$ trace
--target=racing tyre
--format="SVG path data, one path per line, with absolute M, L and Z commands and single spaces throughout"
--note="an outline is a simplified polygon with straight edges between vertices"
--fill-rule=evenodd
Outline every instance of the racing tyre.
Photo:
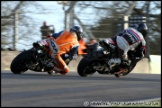
M 27 65 L 27 64 L 31 63 L 30 62 L 33 58 L 32 59 L 33 53 L 33 52 L 29 50 L 28 51 L 24 51 L 20 53 L 20 54 L 15 57 L 11 63 L 10 68 L 12 72 L 12 73 L 16 74 L 20 74 L 28 70 Z
M 83 77 L 86 77 L 91 75 L 95 73 L 96 72 L 91 66 L 92 61 L 90 61 L 85 58 L 83 58 L 79 63 L 77 69 L 78 74 Z

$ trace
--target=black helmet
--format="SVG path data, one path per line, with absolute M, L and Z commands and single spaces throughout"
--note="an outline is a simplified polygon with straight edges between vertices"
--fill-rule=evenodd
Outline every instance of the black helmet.
M 81 38 L 82 40 L 83 35 L 83 31 L 81 27 L 77 26 L 73 26 L 70 30 L 70 32 L 76 32 L 78 38 L 78 42 Z
M 140 23 L 136 25 L 136 29 L 144 36 L 142 37 L 146 37 L 148 28 L 146 24 L 147 23 Z

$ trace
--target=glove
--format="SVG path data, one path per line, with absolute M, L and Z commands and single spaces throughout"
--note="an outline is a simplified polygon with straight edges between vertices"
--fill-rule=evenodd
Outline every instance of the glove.
M 68 61 L 67 59 L 71 60 L 70 59 L 70 58 L 69 54 L 66 53 L 62 55 L 61 56 L 63 60 L 67 60 Z

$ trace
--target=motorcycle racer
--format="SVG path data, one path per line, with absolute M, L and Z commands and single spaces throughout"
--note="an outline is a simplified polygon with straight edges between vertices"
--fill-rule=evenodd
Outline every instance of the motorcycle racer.
M 51 38 L 49 39 L 45 39 L 36 43 L 32 44 L 35 46 L 38 45 L 42 47 L 47 46 L 48 46 L 50 50 L 49 53 L 51 56 L 56 62 L 57 66 L 56 65 L 54 66 L 50 66 L 51 70 L 55 70 L 55 71 L 60 73 L 64 75 L 67 73 L 68 73 L 69 69 L 67 65 L 63 59 L 62 59 L 61 55 L 68 53 L 70 55 L 65 55 L 67 56 L 69 61 L 75 58 L 76 57 L 79 45 L 78 41 L 81 39 L 82 39 L 83 31 L 81 27 L 79 26 L 73 26 L 69 31 L 63 30 L 65 31 L 60 31 L 59 33 L 55 33 L 51 34 Z
M 102 47 L 106 48 L 108 46 L 112 49 L 113 49 L 113 45 L 117 47 L 118 53 L 118 58 L 114 58 L 110 59 L 108 63 L 110 64 L 108 65 L 116 64 L 120 64 L 124 67 L 129 66 L 130 64 L 128 58 L 127 52 L 132 49 L 136 49 L 138 53 L 137 52 L 137 56 L 141 57 L 142 59 L 146 53 L 146 43 L 145 39 L 147 34 L 148 27 L 147 27 L 146 23 L 139 23 L 137 24 L 136 24 L 134 28 L 128 28 L 124 30 L 118 35 L 108 39 L 106 39 L 99 41 L 99 43 Z

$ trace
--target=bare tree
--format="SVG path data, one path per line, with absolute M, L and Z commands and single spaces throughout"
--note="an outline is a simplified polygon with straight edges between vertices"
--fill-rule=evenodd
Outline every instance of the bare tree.
M 34 24 L 35 20 L 30 16 L 26 13 L 31 13 L 36 12 L 38 11 L 32 11 L 28 8 L 30 7 L 34 10 L 43 10 L 43 8 L 35 2 L 33 1 L 1 1 L 1 47 L 5 47 L 7 46 L 12 48 L 13 39 L 14 33 L 14 19 L 15 11 L 19 12 L 18 13 L 18 22 L 19 20 L 18 26 L 19 32 L 18 36 L 19 36 L 18 40 L 26 40 L 27 42 L 33 38 L 32 35 L 34 35 L 36 31 L 33 29 L 35 25 Z M 20 44 L 29 45 L 29 44 L 24 42 L 22 43 L 18 43 Z
M 80 24 L 85 27 L 83 28 L 88 30 L 85 31 L 87 32 L 91 32 L 90 34 L 86 33 L 87 37 L 89 36 L 87 35 L 94 35 L 90 37 L 96 36 L 94 37 L 98 38 L 100 36 L 105 36 L 105 37 L 113 35 L 120 30 L 115 30 L 119 28 L 120 28 L 123 22 L 122 23 L 122 18 L 127 12 L 132 14 L 130 15 L 144 15 L 144 17 L 147 13 L 146 10 L 146 2 L 149 2 L 147 1 L 137 1 L 135 4 L 135 1 L 77 1 L 74 8 L 74 13 L 77 17 L 75 20 L 75 24 Z M 27 40 L 32 39 L 33 34 L 37 32 L 32 29 L 36 27 L 35 26 L 33 22 L 36 22 L 36 19 L 34 19 L 28 14 L 26 13 L 32 13 L 39 14 L 39 10 L 41 10 L 41 13 L 46 13 L 44 12 L 48 9 L 44 9 L 35 2 L 31 1 L 1 1 L 1 41 L 2 45 L 9 44 L 13 41 L 9 40 L 13 35 L 13 22 L 12 17 L 13 19 L 14 10 L 17 9 L 19 10 L 19 40 L 24 40 L 29 41 Z M 149 28 L 149 35 L 150 41 L 155 42 L 162 43 L 158 41 L 161 40 L 161 1 L 150 1 L 151 6 L 149 10 L 149 21 L 151 22 L 148 22 Z M 156 13 L 155 11 L 160 11 L 160 13 Z M 133 11 L 129 11 L 130 8 Z M 29 7 L 33 9 L 28 9 Z
M 111 37 L 115 34 L 117 34 L 113 32 L 118 32 L 118 30 L 115 30 L 120 26 L 116 26 L 117 24 L 121 25 L 123 23 L 122 20 L 120 20 L 126 13 L 130 13 L 130 15 L 136 15 L 147 16 L 147 5 L 146 5 L 148 1 L 104 1 L 87 1 L 85 2 L 81 1 L 83 2 L 78 2 L 76 7 L 80 8 L 80 10 L 75 11 L 75 13 L 83 24 L 85 24 L 86 28 L 91 30 L 91 31 L 96 38 L 107 37 Z M 157 47 L 161 48 L 160 47 L 161 39 L 161 1 L 150 1 L 150 5 L 151 5 L 149 9 L 149 22 L 147 22 L 149 29 L 149 31 L 148 35 L 150 39 L 149 39 L 151 43 L 149 44 L 155 46 L 155 43 L 159 45 L 155 47 Z M 87 11 L 88 9 L 93 10 L 94 11 Z M 131 9 L 132 11 L 128 10 Z M 159 51 L 161 50 L 159 49 L 158 49 Z M 95 17 L 90 17 L 93 16 Z M 153 50 L 155 49 L 150 49 Z

